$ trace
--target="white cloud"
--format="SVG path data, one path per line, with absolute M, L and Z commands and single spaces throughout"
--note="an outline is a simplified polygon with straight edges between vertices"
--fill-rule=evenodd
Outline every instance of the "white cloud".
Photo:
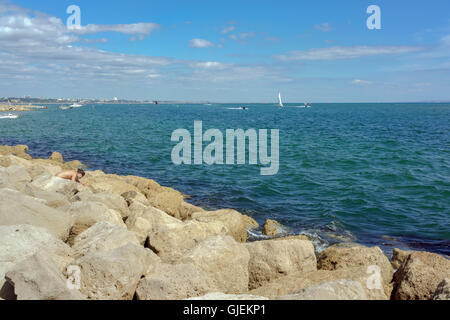
M 367 80 L 357 79 L 356 79 L 352 80 L 353 85 L 354 84 L 365 85 L 372 84 L 372 82 Z
M 154 73 L 156 74 L 148 74 L 146 77 L 146 78 L 151 79 L 156 79 L 162 77 L 160 76 L 162 75 L 158 74 Z
M 123 24 L 107 25 L 89 24 L 85 26 L 78 28 L 71 29 L 71 32 L 81 35 L 89 34 L 93 34 L 101 32 L 114 32 L 121 33 L 129 35 L 151 35 L 149 34 L 160 27 L 160 25 L 153 23 L 135 23 L 133 24 Z
M 228 37 L 231 37 L 229 38 L 235 41 L 242 40 L 242 41 L 255 36 L 255 33 L 251 31 L 250 32 L 242 33 L 235 35 L 237 34 L 232 34 Z
M 238 84 L 242 81 L 263 81 L 288 82 L 292 80 L 284 74 L 287 72 L 284 69 L 273 66 L 257 65 L 249 65 L 227 64 L 216 62 L 193 62 L 189 65 L 194 69 L 192 73 L 187 75 L 181 76 L 181 79 L 194 82 L 207 83 L 221 83 L 225 82 L 229 83 Z
M 330 60 L 353 59 L 371 56 L 395 54 L 404 54 L 417 52 L 423 50 L 423 47 L 407 46 L 364 46 L 344 47 L 336 46 L 334 47 L 316 49 L 312 49 L 301 51 L 292 51 L 285 54 L 276 56 L 277 59 L 286 61 L 315 60 Z
M 194 68 L 211 69 L 223 69 L 228 65 L 219 62 L 213 61 L 208 61 L 204 62 L 194 62 L 190 63 L 190 66 Z
M 82 39 L 82 42 L 87 43 L 104 43 L 108 42 L 108 39 L 106 38 L 101 38 L 97 39 Z
M 202 48 L 213 47 L 214 45 L 213 43 L 207 40 L 198 38 L 194 38 L 189 41 L 189 46 L 195 48 Z
M 3 46 L 25 45 L 27 42 L 30 46 L 37 42 L 42 42 L 57 44 L 69 44 L 78 41 L 78 37 L 69 33 L 67 29 L 63 24 L 61 20 L 54 17 L 39 15 L 32 18 L 22 13 L 18 13 L 14 15 L 0 15 L 0 41 Z
M 7 1 L 1 0 L 0 3 L 0 14 L 11 13 L 26 13 L 30 11 L 30 10 L 12 4 Z
M 81 33 L 93 33 L 94 31 L 107 30 L 130 34 L 137 33 L 138 37 L 150 33 L 154 28 L 154 24 L 143 24 L 104 26 L 89 27 L 75 34 L 65 26 L 61 19 L 40 13 L 30 13 L 23 9 L 15 7 L 6 8 L 0 4 L 0 79 L 26 79 L 35 81 L 32 85 L 36 85 L 38 78 L 49 77 L 61 83 L 71 79 L 92 81 L 117 79 L 124 79 L 129 77 L 145 79 L 145 75 L 154 75 L 158 74 L 155 69 L 178 63 L 175 59 L 164 57 L 156 57 L 115 53 L 95 49 L 79 45 L 100 42 L 106 42 L 107 38 L 93 39 L 86 39 L 79 37 Z
M 226 34 L 235 30 L 235 27 L 233 26 L 230 26 L 223 28 L 221 32 L 221 34 Z
M 440 38 L 439 44 L 433 47 L 429 50 L 426 52 L 422 53 L 418 56 L 421 58 L 431 59 L 436 58 L 446 58 L 450 57 L 450 34 L 449 34 Z
M 146 55 L 124 54 L 95 49 L 87 45 L 91 43 L 106 42 L 107 38 L 84 38 L 84 34 L 89 34 L 106 30 L 131 34 L 137 38 L 153 30 L 150 26 L 145 27 L 141 23 L 131 27 L 88 25 L 84 29 L 73 32 L 67 29 L 62 20 L 48 15 L 25 11 L 0 12 L 0 90 L 12 94 L 16 93 L 54 96 L 64 94 L 99 97 L 104 96 L 113 96 L 120 92 L 122 96 L 130 96 L 134 98 L 151 95 L 150 88 L 157 88 L 167 93 L 168 97 L 173 98 L 188 88 L 208 88 L 219 91 L 213 83 L 223 83 L 243 89 L 242 82 L 256 81 L 260 87 L 262 82 L 270 82 L 289 81 L 284 70 L 282 71 L 273 66 L 236 65 L 214 61 L 193 61 Z M 197 47 L 209 47 L 217 45 L 203 39 L 192 39 L 191 44 Z
M 254 32 L 249 32 L 245 33 L 241 33 L 239 36 L 240 38 L 244 40 L 245 39 L 252 37 L 256 36 L 255 35 Z
M 325 32 L 328 32 L 332 30 L 331 25 L 330 27 L 329 23 L 325 22 L 326 23 L 323 23 L 319 25 L 316 24 L 315 27 L 315 29 Z

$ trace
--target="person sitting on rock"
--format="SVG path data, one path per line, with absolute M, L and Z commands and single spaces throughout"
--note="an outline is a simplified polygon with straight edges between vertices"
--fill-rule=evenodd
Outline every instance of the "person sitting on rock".
M 80 169 L 75 170 L 66 170 L 61 172 L 56 175 L 57 177 L 69 180 L 80 183 L 83 185 L 86 185 L 79 180 L 85 176 L 85 174 L 84 170 Z

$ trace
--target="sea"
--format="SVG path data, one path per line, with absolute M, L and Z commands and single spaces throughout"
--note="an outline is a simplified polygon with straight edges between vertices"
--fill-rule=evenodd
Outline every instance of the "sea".
M 189 195 L 187 201 L 209 210 L 232 208 L 252 217 L 262 224 L 267 218 L 276 220 L 283 224 L 288 234 L 306 234 L 312 239 L 318 252 L 335 243 L 351 242 L 380 247 L 389 255 L 394 248 L 430 251 L 450 256 L 450 103 L 317 103 L 306 109 L 302 103 L 286 104 L 284 108 L 279 108 L 274 104 L 212 104 L 166 104 L 152 105 L 136 104 L 86 105 L 81 108 L 61 110 L 51 104 L 47 110 L 22 112 L 19 119 L 0 119 L 0 144 L 27 144 L 33 157 L 49 157 L 52 151 L 60 151 L 66 160 L 80 160 L 91 170 L 100 169 L 108 173 L 144 176 Z M 173 163 L 171 155 L 176 143 L 170 138 L 176 129 L 187 129 L 194 137 L 194 121 L 202 121 L 203 130 L 218 129 L 225 135 L 226 129 L 269 129 L 279 129 L 279 171 L 273 175 L 260 175 L 261 164 L 185 164 L 177 165 Z M 264 239 L 259 228 L 251 232 L 251 239 Z

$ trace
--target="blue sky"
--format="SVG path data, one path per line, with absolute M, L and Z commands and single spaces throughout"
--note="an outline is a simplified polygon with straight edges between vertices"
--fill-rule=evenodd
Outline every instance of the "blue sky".
M 24 96 L 111 98 L 178 100 L 194 100 L 226 102 L 272 102 L 280 90 L 287 102 L 357 102 L 450 100 L 450 2 L 445 0 L 425 1 L 364 1 L 358 0 L 336 1 L 135 1 L 18 1 L 0 0 L 0 96 Z M 65 26 L 67 18 L 66 8 L 73 3 L 81 8 L 81 31 L 68 30 Z M 366 25 L 367 7 L 374 4 L 381 8 L 381 30 L 369 30 Z

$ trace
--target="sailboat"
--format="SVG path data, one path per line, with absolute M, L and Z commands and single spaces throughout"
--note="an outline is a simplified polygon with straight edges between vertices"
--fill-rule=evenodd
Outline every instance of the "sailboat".
M 282 99 L 281 98 L 281 94 L 279 91 L 278 96 L 278 104 L 281 109 L 283 106 Z

